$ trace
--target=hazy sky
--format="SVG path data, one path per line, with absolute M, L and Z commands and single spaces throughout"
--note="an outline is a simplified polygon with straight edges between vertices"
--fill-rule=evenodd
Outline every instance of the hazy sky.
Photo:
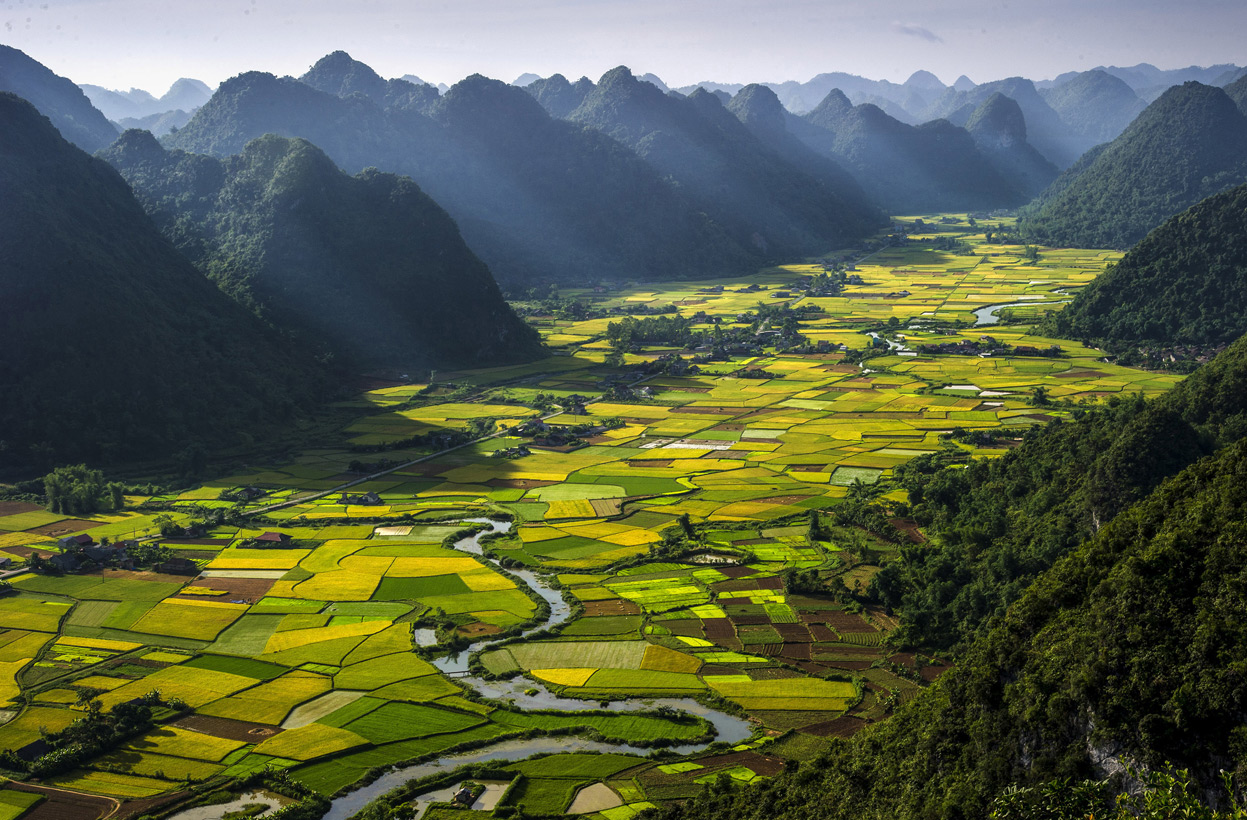
M 524 72 L 596 78 L 612 67 L 625 63 L 638 73 L 653 72 L 675 87 L 706 79 L 727 82 L 806 80 L 820 72 L 842 71 L 901 82 L 916 69 L 932 70 L 947 84 L 963 73 L 978 83 L 1018 74 L 1040 80 L 1068 70 L 1149 62 L 1163 68 L 1247 62 L 1247 0 L 833 0 L 357 0 L 0 0 L 0 42 L 20 49 L 71 80 L 114 88 L 141 87 L 159 94 L 181 75 L 215 84 L 246 69 L 298 76 L 325 53 L 343 48 L 387 77 L 415 74 L 429 81 L 451 83 L 474 72 L 509 81 Z

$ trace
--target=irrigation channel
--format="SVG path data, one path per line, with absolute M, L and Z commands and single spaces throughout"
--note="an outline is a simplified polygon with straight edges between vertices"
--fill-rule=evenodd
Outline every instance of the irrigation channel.
M 714 740 L 736 744 L 751 736 L 753 728 L 747 721 L 710 708 L 690 698 L 662 698 L 639 701 L 612 701 L 603 706 L 596 702 L 560 697 L 528 678 L 492 681 L 470 674 L 468 667 L 469 651 L 455 656 L 442 657 L 432 662 L 440 671 L 460 683 L 472 687 L 485 697 L 509 702 L 526 709 L 641 711 L 666 706 L 703 717 L 714 726 L 717 734 Z M 467 764 L 492 761 L 517 761 L 538 753 L 607 752 L 647 755 L 651 749 L 565 736 L 507 740 L 480 749 L 449 755 L 427 762 L 392 770 L 368 785 L 335 799 L 324 820 L 345 820 L 378 797 L 410 780 L 448 771 Z M 522 633 L 526 636 L 565 622 L 571 617 L 571 608 L 559 592 L 546 584 L 540 575 L 530 570 L 510 569 L 511 574 L 521 579 L 549 604 L 550 614 L 546 621 Z M 486 524 L 489 528 L 456 542 L 453 548 L 477 555 L 498 567 L 498 561 L 484 557 L 480 539 L 485 535 L 509 531 L 512 522 L 475 517 L 464 522 Z M 694 754 L 709 743 L 667 747 L 677 754 Z M 441 800 L 444 788 L 415 800 L 418 814 L 433 798 Z M 473 645 L 471 652 L 484 651 L 499 641 Z

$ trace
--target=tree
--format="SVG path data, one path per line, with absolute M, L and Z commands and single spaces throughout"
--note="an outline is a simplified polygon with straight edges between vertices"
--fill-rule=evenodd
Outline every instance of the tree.
M 697 540 L 697 533 L 688 514 L 683 512 L 677 521 L 687 539 L 692 540 Z
M 99 511 L 102 507 L 105 493 L 105 485 L 102 472 L 89 468 L 84 464 L 77 464 L 57 468 L 43 478 L 45 505 L 49 511 L 62 514 L 87 514 Z
M 815 509 L 809 512 L 809 524 L 807 532 L 807 538 L 811 544 L 821 540 L 825 540 L 826 534 L 822 524 L 821 516 Z

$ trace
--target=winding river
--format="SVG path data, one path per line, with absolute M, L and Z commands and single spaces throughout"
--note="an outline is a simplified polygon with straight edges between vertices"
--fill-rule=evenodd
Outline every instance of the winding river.
M 1039 301 L 1024 301 L 990 305 L 972 311 L 976 317 L 975 326 L 996 324 L 1000 322 L 998 311 L 1006 308 L 1028 306 L 1048 306 L 1068 303 L 1072 300 L 1064 300 L 1043 302 Z
M 440 671 L 488 698 L 509 702 L 526 709 L 638 711 L 668 706 L 705 718 L 717 730 L 716 740 L 736 744 L 751 736 L 753 728 L 747 721 L 712 709 L 690 698 L 659 698 L 640 701 L 613 701 L 602 707 L 599 703 L 557 696 L 541 685 L 527 678 L 493 681 L 468 673 L 469 651 L 458 655 L 439 658 L 433 662 Z M 392 770 L 368 785 L 335 799 L 324 820 L 345 820 L 376 798 L 408 781 L 473 763 L 520 760 L 534 754 L 596 751 L 647 755 L 651 749 L 565 736 L 506 740 L 475 750 L 449 755 L 427 762 Z M 571 608 L 559 592 L 546 584 L 540 575 L 530 570 L 510 569 L 510 573 L 523 581 L 550 605 L 549 619 L 523 632 L 526 636 L 565 622 L 571 618 Z M 489 528 L 456 542 L 453 548 L 477 555 L 497 567 L 500 562 L 484 557 L 480 541 L 484 535 L 510 531 L 511 522 L 475 517 L 464 522 L 486 524 Z M 690 754 L 705 748 L 708 743 L 668 747 L 677 754 Z M 474 645 L 470 652 L 482 651 L 501 641 L 492 641 Z

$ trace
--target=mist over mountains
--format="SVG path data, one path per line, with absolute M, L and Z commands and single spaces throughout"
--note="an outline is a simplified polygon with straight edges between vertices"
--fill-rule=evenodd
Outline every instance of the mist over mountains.
M 743 157 L 772 163 L 771 169 L 797 181 L 774 205 L 793 209 L 782 218 L 772 220 L 745 197 L 714 202 L 691 185 L 676 185 L 664 170 L 601 131 L 551 117 L 526 90 L 478 76 L 466 78 L 439 97 L 433 87 L 382 79 L 364 65 L 339 52 L 317 63 L 301 81 L 252 72 L 227 81 L 186 126 L 166 140 L 170 147 L 218 156 L 235 153 L 253 138 L 269 133 L 308 139 L 351 174 L 370 166 L 408 175 L 455 217 L 468 242 L 506 283 L 548 279 L 692 276 L 745 269 L 781 255 L 816 253 L 856 241 L 883 222 L 873 207 L 805 178 L 759 148 L 744 131 L 736 134 L 738 155 L 720 167 L 735 170 L 730 162 Z M 707 113 L 689 107 L 682 114 L 710 132 Z M 789 217 L 799 214 L 809 221 L 793 228 Z

